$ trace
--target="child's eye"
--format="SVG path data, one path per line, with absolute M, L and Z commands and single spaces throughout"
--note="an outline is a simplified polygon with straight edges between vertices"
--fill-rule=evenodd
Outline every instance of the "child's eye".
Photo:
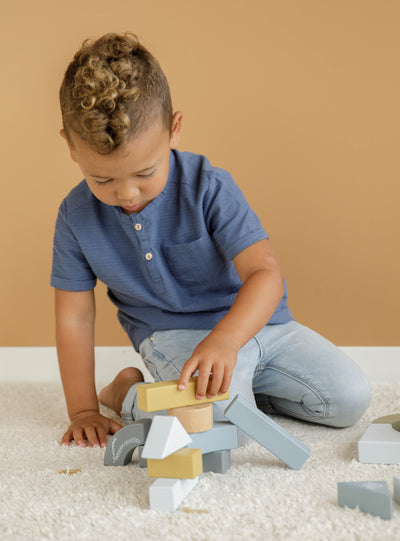
M 99 185 L 104 185 L 109 183 L 112 182 L 113 179 L 107 179 L 109 180 L 105 180 L 99 181 L 100 180 L 95 180 L 95 183 Z
M 146 174 L 138 175 L 140 178 L 148 178 L 154 175 L 156 171 L 157 170 L 155 170 L 151 171 L 152 172 Z

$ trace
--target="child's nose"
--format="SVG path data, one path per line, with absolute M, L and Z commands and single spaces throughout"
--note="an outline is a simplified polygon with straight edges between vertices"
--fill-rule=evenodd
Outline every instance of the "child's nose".
M 120 186 L 119 187 L 118 192 L 118 196 L 121 201 L 124 201 L 129 202 L 136 199 L 139 194 L 139 190 L 137 186 L 136 186 L 131 182 L 125 182 Z

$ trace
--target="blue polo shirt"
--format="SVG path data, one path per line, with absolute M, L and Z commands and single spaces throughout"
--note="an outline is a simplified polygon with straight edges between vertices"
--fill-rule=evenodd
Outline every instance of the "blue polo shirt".
M 98 278 L 107 285 L 109 298 L 118 307 L 118 318 L 138 351 L 140 342 L 156 330 L 179 329 L 212 329 L 232 305 L 241 283 L 232 261 L 237 254 L 254 243 L 269 237 L 228 172 L 212 166 L 204 156 L 172 150 L 170 154 L 169 174 L 165 189 L 140 212 L 128 216 L 120 208 L 104 204 L 93 195 L 84 180 L 73 189 L 61 204 L 55 229 L 51 285 L 59 289 L 71 291 L 82 291 L 94 289 Z M 286 283 L 285 294 L 268 324 L 281 324 L 293 319 L 287 304 Z

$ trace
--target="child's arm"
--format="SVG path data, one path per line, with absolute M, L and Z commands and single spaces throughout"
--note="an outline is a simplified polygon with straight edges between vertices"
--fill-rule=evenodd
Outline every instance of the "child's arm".
M 121 426 L 100 414 L 95 385 L 94 354 L 94 336 L 95 304 L 93 291 L 72 292 L 56 289 L 55 293 L 57 350 L 62 383 L 66 400 L 68 413 L 71 423 L 60 443 L 67 444 L 73 440 L 81 447 L 86 447 L 85 438 L 93 446 L 104 446 L 108 443 L 106 437 L 108 433 L 115 433 Z
M 196 347 L 191 357 L 185 364 L 182 370 L 178 384 L 178 389 L 184 389 L 191 375 L 198 369 L 199 374 L 196 392 L 197 399 L 203 398 L 207 392 L 207 396 L 211 398 L 228 390 L 236 362 L 239 349 L 244 345 L 262 329 L 273 315 L 284 293 L 283 279 L 278 261 L 267 239 L 255 243 L 238 254 L 233 260 L 236 269 L 242 282 L 242 286 L 231 308 L 215 327 L 211 333 Z M 211 371 L 212 378 L 210 387 L 207 391 L 207 387 Z

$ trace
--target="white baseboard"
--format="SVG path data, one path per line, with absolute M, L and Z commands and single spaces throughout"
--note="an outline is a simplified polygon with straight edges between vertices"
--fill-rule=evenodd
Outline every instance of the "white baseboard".
M 56 351 L 55 347 L 0 347 L 0 381 L 17 382 L 60 382 Z M 395 381 L 400 380 L 400 347 L 342 347 L 341 349 L 355 361 L 364 371 L 371 382 L 378 381 Z M 96 382 L 105 383 L 112 380 L 121 368 L 128 366 L 136 366 L 143 371 L 146 381 L 152 381 L 151 376 L 145 367 L 139 355 L 131 347 L 96 347 Z

